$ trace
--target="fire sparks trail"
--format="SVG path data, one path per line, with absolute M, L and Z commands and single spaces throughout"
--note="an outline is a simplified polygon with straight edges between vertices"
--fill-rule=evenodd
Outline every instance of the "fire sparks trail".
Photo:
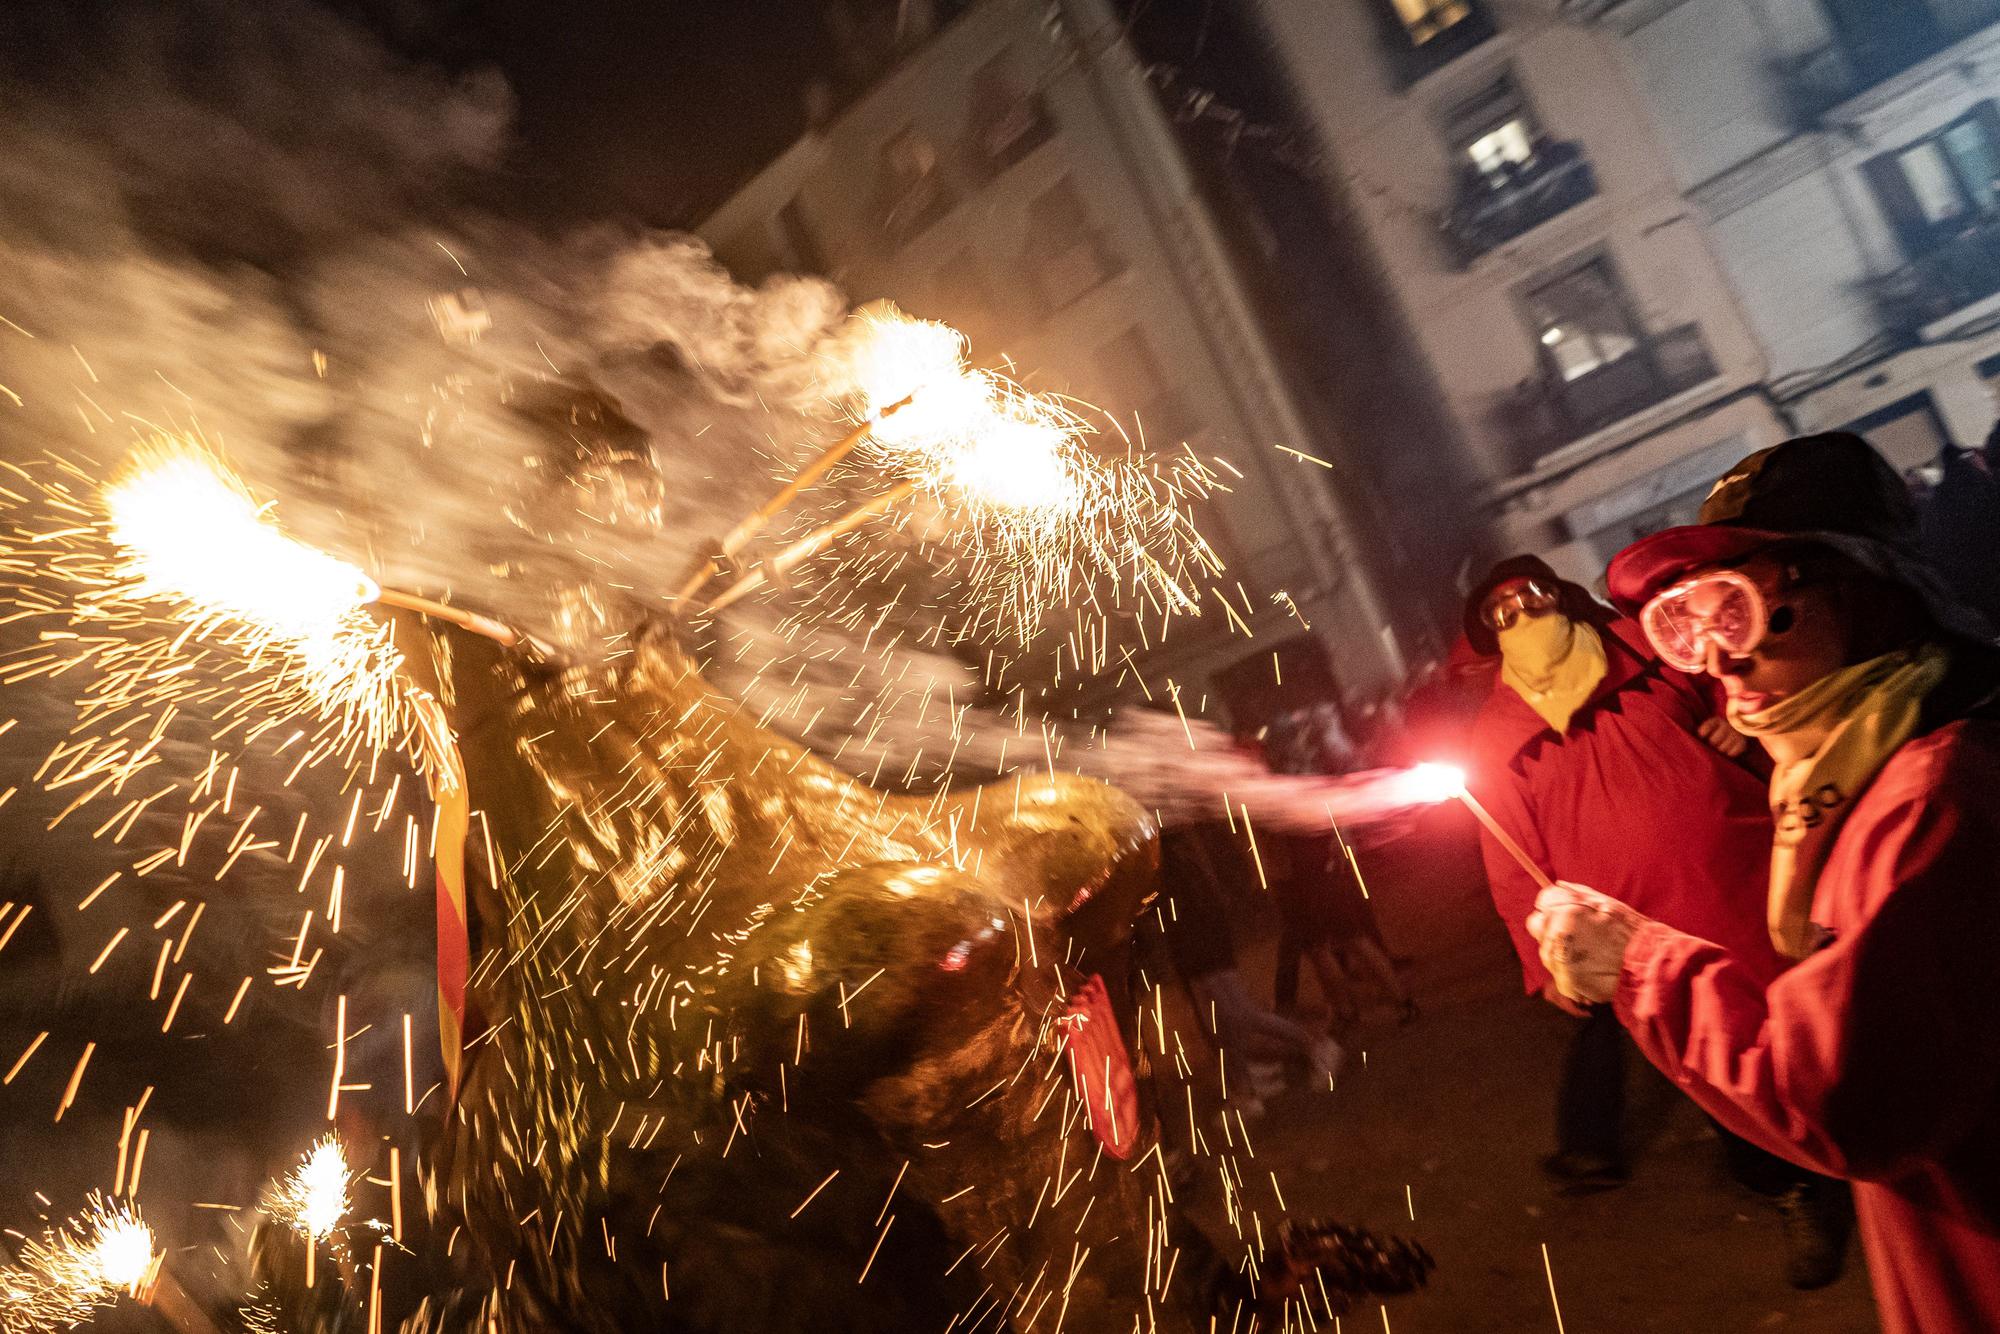
M 1113 611 L 1131 600 L 1167 616 L 1199 612 L 1192 583 L 1223 568 L 1184 512 L 1213 489 L 1213 474 L 1189 453 L 1150 463 L 1089 447 L 1095 429 L 1082 413 L 1057 397 L 1032 393 L 1003 375 L 968 365 L 966 340 L 955 329 L 877 304 L 856 313 L 838 354 L 835 396 L 858 423 L 851 433 L 808 463 L 777 496 L 742 522 L 721 543 L 722 554 L 732 556 L 779 510 L 851 452 L 905 481 L 792 542 L 768 566 L 773 575 L 823 550 L 835 538 L 877 516 L 900 513 L 905 498 L 922 494 L 939 513 L 916 534 L 926 557 L 960 588 L 975 626 L 986 623 L 1021 640 L 1031 639 L 1054 608 L 1082 601 L 1098 606 L 1105 583 Z M 761 567 L 745 574 L 708 601 L 719 611 L 769 581 Z M 680 592 L 693 597 L 715 568 L 705 561 Z

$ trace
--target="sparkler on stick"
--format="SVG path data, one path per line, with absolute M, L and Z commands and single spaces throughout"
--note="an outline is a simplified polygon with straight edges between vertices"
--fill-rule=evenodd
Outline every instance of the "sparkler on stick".
M 1466 776 L 1462 770 L 1449 765 L 1425 763 L 1415 766 L 1411 773 L 1413 781 L 1424 790 L 1437 793 L 1431 800 L 1445 800 L 1453 798 L 1460 800 L 1516 862 L 1534 879 L 1540 888 L 1551 888 L 1554 882 L 1470 792 L 1466 785 Z
M 269 1200 L 269 1210 L 306 1240 L 306 1285 L 311 1288 L 315 1280 L 315 1255 L 320 1242 L 331 1236 L 351 1207 L 350 1187 L 355 1175 L 349 1168 L 338 1137 L 328 1134 L 314 1144 L 299 1167 L 280 1182 Z
M 879 422 L 909 404 L 912 396 L 906 395 L 860 423 L 833 445 L 813 458 L 777 493 L 733 528 L 719 543 L 719 557 L 733 557 L 776 516 L 804 491 L 850 454 L 875 430 Z M 716 557 L 704 557 L 676 594 L 677 600 L 686 601 L 694 597 L 720 569 Z
M 733 529 L 719 546 L 723 556 L 733 555 L 803 489 L 866 441 L 873 441 L 891 465 L 909 474 L 904 481 L 786 547 L 776 558 L 745 574 L 707 603 L 709 611 L 721 610 L 920 489 L 952 498 L 957 515 L 993 528 L 1027 557 L 1001 562 L 1016 572 L 1047 564 L 1059 533 L 1113 490 L 1080 446 L 1087 423 L 1053 399 L 1032 394 L 1001 376 L 966 365 L 964 337 L 940 323 L 908 319 L 889 307 L 861 312 L 849 367 L 865 417 L 855 430 L 811 461 L 784 489 Z M 679 592 L 690 599 L 714 576 L 717 561 L 705 559 Z

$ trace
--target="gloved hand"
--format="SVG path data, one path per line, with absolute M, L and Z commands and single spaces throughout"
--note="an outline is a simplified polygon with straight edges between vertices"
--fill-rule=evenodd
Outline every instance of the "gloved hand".
M 1563 995 L 1553 978 L 1542 984 L 1539 993 L 1542 999 L 1573 1017 L 1584 1018 L 1590 1013 L 1588 1007 Z
M 1724 717 L 1711 717 L 1699 724 L 1697 731 L 1700 738 L 1721 754 L 1730 758 L 1739 758 L 1747 751 L 1749 742 L 1747 737 L 1735 729 Z
M 1582 885 L 1562 881 L 1541 893 L 1526 925 L 1531 935 L 1540 943 L 1540 957 L 1561 994 L 1586 1005 L 1609 1001 L 1615 995 L 1626 946 L 1634 933 L 1651 920 L 1617 900 Z

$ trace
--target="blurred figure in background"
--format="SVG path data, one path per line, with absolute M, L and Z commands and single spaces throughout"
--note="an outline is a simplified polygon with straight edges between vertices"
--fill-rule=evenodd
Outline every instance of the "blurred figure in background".
M 2000 478 L 1995 472 L 1996 454 L 2000 454 L 2000 423 L 1996 425 L 1981 451 L 1962 450 L 1948 444 L 1940 456 L 1942 474 L 1928 496 L 1918 498 L 1921 516 L 1922 551 L 1960 601 L 1980 612 L 1991 623 L 2000 624 Z
M 1352 983 L 1364 974 L 1379 995 L 1395 1008 L 1402 1023 L 1413 1021 L 1419 1012 L 1389 953 L 1352 854 L 1336 829 L 1321 833 L 1272 835 L 1263 839 L 1264 870 L 1279 908 L 1282 923 L 1274 997 L 1281 1012 L 1296 1012 L 1302 963 L 1309 965 L 1337 1021 L 1350 1024 L 1360 1013 Z M 1358 756 L 1338 703 L 1322 699 L 1281 711 L 1268 727 L 1263 742 L 1267 763 L 1277 773 L 1337 775 L 1353 770 Z
M 1694 935 L 1725 943 L 1760 981 L 1774 979 L 1789 962 L 1774 949 L 1764 924 L 1764 887 L 1772 827 L 1762 771 L 1721 713 L 1715 692 L 1663 664 L 1635 623 L 1612 612 L 1536 557 L 1503 560 L 1470 592 L 1464 611 L 1464 631 L 1473 649 L 1500 659 L 1499 676 L 1475 725 L 1468 786 L 1539 868 L 1555 878 L 1581 881 Z M 1568 1191 L 1610 1188 L 1629 1177 L 1623 1141 L 1625 1038 L 1609 1005 L 1580 1006 L 1557 990 L 1525 925 L 1541 886 L 1489 835 L 1482 835 L 1489 887 L 1522 961 L 1524 986 L 1579 1020 L 1557 1087 L 1557 1151 L 1543 1163 L 1549 1176 Z M 1752 1188 L 1778 1188 L 1787 1223 L 1787 1278 L 1795 1287 L 1821 1287 L 1839 1275 L 1848 1233 L 1844 1187 L 1800 1171 L 1726 1134 L 1732 1172 Z
M 1165 900 L 1160 919 L 1168 952 L 1198 1014 L 1204 1032 L 1247 1079 L 1248 1093 L 1235 1099 L 1246 1115 L 1255 1115 L 1264 1100 L 1282 1090 L 1289 1076 L 1302 1076 L 1311 1087 L 1329 1087 L 1344 1056 L 1335 1040 L 1263 1007 L 1255 1000 L 1238 967 L 1236 926 L 1257 886 L 1256 874 L 1239 832 L 1220 820 L 1169 826 L 1161 836 L 1161 881 Z

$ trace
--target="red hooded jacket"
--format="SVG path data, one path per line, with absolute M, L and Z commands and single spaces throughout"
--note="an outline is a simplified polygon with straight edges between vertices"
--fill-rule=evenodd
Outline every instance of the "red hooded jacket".
M 1726 947 L 1656 923 L 1642 928 L 1627 947 L 1615 1008 L 1645 1054 L 1723 1124 L 1742 1136 L 1816 1171 L 1850 1178 L 1879 1311 L 1887 1334 L 1989 1334 L 2000 1329 L 2000 709 L 1997 695 L 1960 690 L 1982 700 L 1902 745 L 1854 805 L 1817 880 L 1812 919 L 1825 933 L 1821 949 L 1770 983 Z M 1949 675 L 1925 710 L 1954 688 Z
M 1766 781 L 1745 762 L 1728 759 L 1699 737 L 1696 728 L 1719 712 L 1705 681 L 1667 668 L 1652 654 L 1635 622 L 1626 617 L 1599 627 L 1607 657 L 1607 675 L 1559 735 L 1506 684 L 1497 681 L 1473 728 L 1468 787 L 1543 871 L 1615 897 L 1657 921 L 1725 945 L 1761 980 L 1775 977 L 1787 962 L 1772 947 L 1765 918 L 1772 833 Z M 1482 846 L 1493 900 L 1520 953 L 1526 990 L 1536 993 L 1548 977 L 1526 924 L 1540 886 L 1489 835 L 1482 833 Z

